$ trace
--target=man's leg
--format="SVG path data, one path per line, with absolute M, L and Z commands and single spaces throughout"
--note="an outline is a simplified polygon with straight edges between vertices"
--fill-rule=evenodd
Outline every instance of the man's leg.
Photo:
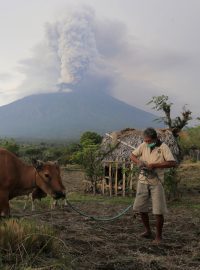
M 161 242 L 162 238 L 162 231 L 164 222 L 164 218 L 163 215 L 156 215 L 156 236 L 154 242 L 159 244 Z
M 167 209 L 164 191 L 163 187 L 161 183 L 156 184 L 158 185 L 152 186 L 151 187 L 151 194 L 152 200 L 153 214 L 155 215 L 156 219 L 156 236 L 154 242 L 154 243 L 158 244 L 161 242 L 162 238 L 162 233 L 164 222 L 164 214 L 168 213 L 167 212 Z
M 147 237 L 147 238 L 151 236 L 151 231 L 149 222 L 148 209 L 150 196 L 149 198 L 149 192 L 148 185 L 138 182 L 137 189 L 137 191 L 135 201 L 133 206 L 133 210 L 136 212 L 139 212 L 143 223 L 145 228 L 145 232 L 140 235 L 143 237 Z
M 144 234 L 143 232 L 141 235 L 142 237 L 149 238 L 152 236 L 150 225 L 149 220 L 149 216 L 147 212 L 142 212 L 140 213 L 143 224 L 145 228 Z

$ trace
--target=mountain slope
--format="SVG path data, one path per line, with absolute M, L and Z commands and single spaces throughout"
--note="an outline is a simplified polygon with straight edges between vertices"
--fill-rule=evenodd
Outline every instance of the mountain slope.
M 129 127 L 138 128 L 143 128 L 147 126 L 155 126 L 154 120 L 155 116 L 151 114 L 118 100 L 104 93 L 94 93 L 88 92 L 75 91 L 68 93 L 60 93 L 32 95 L 7 105 L 0 107 L 0 136 L 8 136 L 22 138 L 65 138 L 69 139 L 74 138 L 78 138 L 83 131 L 90 130 L 102 133 L 107 131 L 116 130 Z

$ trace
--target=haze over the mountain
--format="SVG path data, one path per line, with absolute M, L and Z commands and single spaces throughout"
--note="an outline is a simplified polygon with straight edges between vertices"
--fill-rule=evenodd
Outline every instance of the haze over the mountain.
M 72 91 L 68 93 L 61 92 L 44 94 L 32 95 L 19 100 L 7 105 L 0 107 L 0 136 L 7 136 L 17 138 L 53 139 L 75 139 L 79 138 L 81 133 L 88 130 L 95 131 L 101 133 L 130 127 L 135 128 L 143 128 L 147 126 L 155 126 L 155 116 L 137 108 L 126 104 L 103 92 Z

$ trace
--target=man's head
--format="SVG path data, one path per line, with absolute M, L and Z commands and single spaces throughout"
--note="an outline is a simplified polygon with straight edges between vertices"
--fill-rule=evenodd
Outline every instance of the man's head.
M 150 128 L 145 129 L 143 133 L 144 140 L 145 144 L 146 142 L 149 148 L 150 146 L 150 148 L 155 146 L 158 139 L 156 130 L 150 127 Z

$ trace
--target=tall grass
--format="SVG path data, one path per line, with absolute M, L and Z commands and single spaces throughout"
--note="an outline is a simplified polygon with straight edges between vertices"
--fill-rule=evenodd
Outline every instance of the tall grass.
M 37 222 L 26 220 L 8 219 L 0 222 L 0 269 L 9 269 L 8 266 L 12 266 L 12 269 L 26 269 L 27 267 L 38 266 L 43 266 L 43 263 L 58 264 L 62 264 L 62 267 L 54 269 L 70 269 L 66 266 L 69 265 L 69 256 L 67 252 L 66 247 L 64 243 L 61 239 L 57 238 L 55 232 L 48 226 L 44 224 L 43 225 L 35 223 Z M 63 265 L 63 260 L 65 262 Z
M 98 195 L 95 196 L 91 194 L 82 194 L 75 192 L 71 192 L 67 197 L 69 201 L 74 202 L 101 202 L 104 204 L 120 205 L 121 204 L 129 204 L 133 203 L 134 199 L 133 197 L 125 197 L 117 196 L 119 197 L 111 196 L 113 197 Z

